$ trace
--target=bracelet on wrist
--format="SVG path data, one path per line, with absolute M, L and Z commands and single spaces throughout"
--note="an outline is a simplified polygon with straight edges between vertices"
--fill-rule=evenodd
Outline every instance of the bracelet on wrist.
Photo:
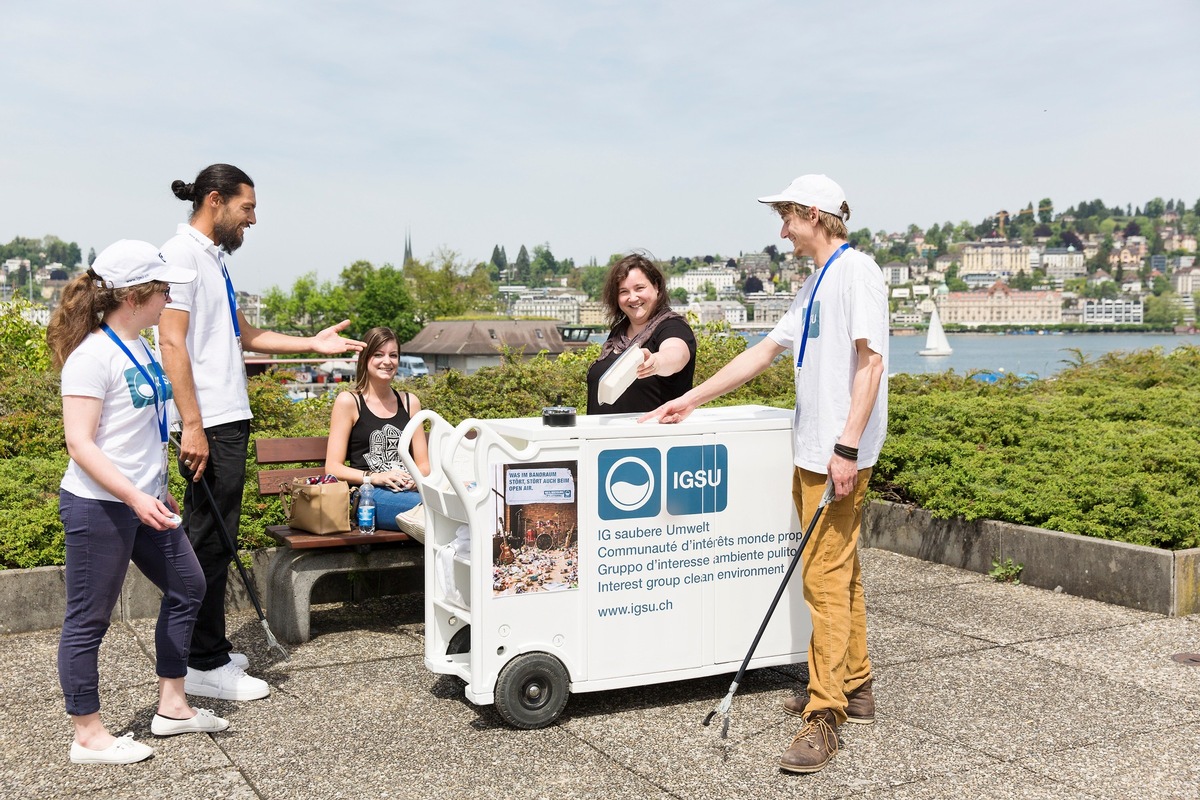
M 835 443 L 834 448 L 834 454 L 845 459 L 852 461 L 857 462 L 858 458 L 858 448 L 849 447 L 840 443 Z

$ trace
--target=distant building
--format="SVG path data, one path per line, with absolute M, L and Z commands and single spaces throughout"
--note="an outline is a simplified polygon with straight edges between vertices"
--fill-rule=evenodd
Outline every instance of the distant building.
M 737 261 L 739 268 L 748 274 L 761 270 L 765 270 L 769 273 L 772 263 L 770 255 L 762 252 L 756 253 L 748 253 L 741 256 Z
M 741 304 L 734 302 L 705 301 L 693 303 L 687 306 L 686 313 L 695 315 L 700 324 L 724 321 L 733 326 L 745 324 L 747 320 L 746 308 Z
M 996 275 L 1006 279 L 1023 271 L 1028 271 L 1030 262 L 1030 248 L 1019 242 L 1010 242 L 1004 239 L 990 238 L 979 242 L 968 242 L 963 244 L 960 254 L 959 278 L 965 280 L 969 275 L 984 274 Z
M 898 261 L 892 261 L 885 264 L 882 268 L 886 283 L 894 286 L 909 283 L 911 279 L 909 265 Z
M 1059 324 L 1062 320 L 1062 294 L 1057 291 L 1017 291 L 1000 281 L 985 291 L 963 292 L 948 292 L 937 295 L 937 304 L 942 322 L 946 324 L 958 324 L 970 327 L 985 325 L 1034 326 Z
M 1048 248 L 1042 255 L 1042 267 L 1048 278 L 1060 283 L 1068 280 L 1086 276 L 1087 272 L 1084 253 L 1071 247 L 1065 248 Z
M 1142 324 L 1144 307 L 1142 300 L 1124 299 L 1085 299 L 1082 303 L 1082 323 L 1087 324 Z
M 589 300 L 579 304 L 579 324 L 593 326 L 608 327 L 607 312 L 602 302 Z
M 548 318 L 570 324 L 577 324 L 581 323 L 580 314 L 580 304 L 576 298 L 559 296 L 553 297 L 522 297 L 513 302 L 509 312 L 515 317 L 535 317 Z
M 401 353 L 421 356 L 434 371 L 453 369 L 470 374 L 484 367 L 498 365 L 501 361 L 501 349 L 505 347 L 525 357 L 531 357 L 544 350 L 553 357 L 560 355 L 565 349 L 560 333 L 555 323 L 550 321 L 471 320 L 461 321 L 441 321 L 430 323 L 411 340 L 402 345 Z
M 723 268 L 706 268 L 690 270 L 682 275 L 668 277 L 668 291 L 680 288 L 686 289 L 689 294 L 700 294 L 704 289 L 706 284 L 711 284 L 718 293 L 725 289 L 738 290 L 739 276 L 736 271 Z
M 777 295 L 775 296 L 756 299 L 752 304 L 755 325 L 777 324 L 790 307 L 794 298 L 789 296 Z

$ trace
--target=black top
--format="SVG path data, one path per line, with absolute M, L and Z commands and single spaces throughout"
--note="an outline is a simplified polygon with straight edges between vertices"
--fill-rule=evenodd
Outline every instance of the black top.
M 620 354 L 615 353 L 593 363 L 589 368 L 587 378 L 588 391 L 587 414 L 643 413 L 651 411 L 667 401 L 678 398 L 692 388 L 696 357 L 696 340 L 690 327 L 682 318 L 672 318 L 661 323 L 651 336 L 639 345 L 644 349 L 657 353 L 663 341 L 672 338 L 682 339 L 688 347 L 690 355 L 688 362 L 680 371 L 667 377 L 657 376 L 637 380 L 611 405 L 600 405 L 597 397 L 599 380 Z
M 360 393 L 354 392 L 359 415 L 350 432 L 348 446 L 348 459 L 351 468 L 374 472 L 382 472 L 404 468 L 399 456 L 399 443 L 403 429 L 410 420 L 406 402 L 408 394 L 402 395 L 393 389 L 398 401 L 397 414 L 390 418 L 381 418 L 375 415 L 364 402 Z

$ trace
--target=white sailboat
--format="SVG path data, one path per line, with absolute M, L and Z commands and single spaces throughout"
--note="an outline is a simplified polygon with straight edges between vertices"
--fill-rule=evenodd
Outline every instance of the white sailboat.
M 953 353 L 940 320 L 936 306 L 935 306 L 931 315 L 924 349 L 917 352 L 919 356 L 947 356 Z

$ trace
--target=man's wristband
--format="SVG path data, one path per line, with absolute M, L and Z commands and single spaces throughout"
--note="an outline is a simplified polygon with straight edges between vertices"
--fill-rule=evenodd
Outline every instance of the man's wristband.
M 858 449 L 847 446 L 840 443 L 835 443 L 834 448 L 834 454 L 845 459 L 855 462 L 858 460 Z

